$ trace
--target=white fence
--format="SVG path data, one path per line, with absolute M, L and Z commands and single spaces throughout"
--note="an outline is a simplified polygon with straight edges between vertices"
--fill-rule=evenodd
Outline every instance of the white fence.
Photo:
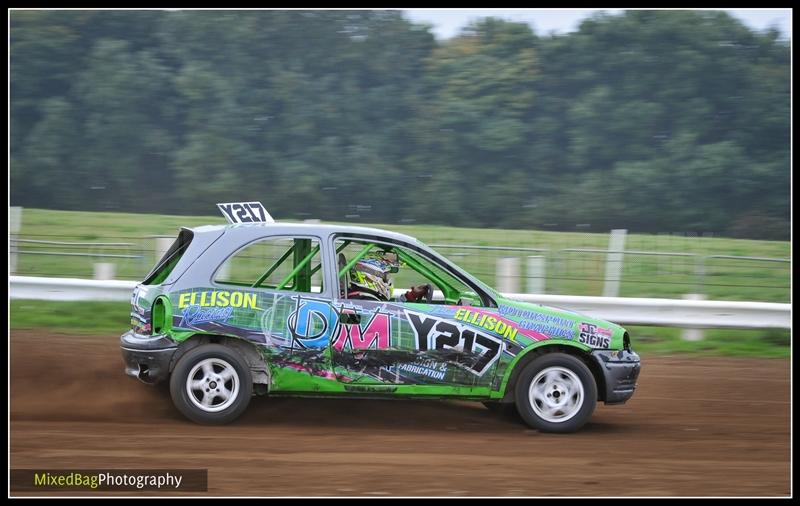
M 72 278 L 54 278 L 19 276 L 10 276 L 9 293 L 11 299 L 26 299 L 60 301 L 127 301 L 131 299 L 132 291 L 139 282 L 131 281 L 109 280 L 92 280 Z
M 504 295 L 512 299 L 570 310 L 624 325 L 646 325 L 691 328 L 791 328 L 791 304 L 755 302 L 686 300 L 642 298 L 598 297 L 508 293 Z M 61 301 L 95 300 L 100 301 L 128 301 L 137 282 L 131 281 L 103 281 L 67 278 L 51 278 L 10 276 L 10 298 L 15 299 L 31 299 Z
M 566 309 L 625 325 L 642 325 L 690 328 L 791 328 L 791 304 L 759 302 L 690 300 L 645 298 L 598 297 L 530 294 L 503 294 L 512 299 Z

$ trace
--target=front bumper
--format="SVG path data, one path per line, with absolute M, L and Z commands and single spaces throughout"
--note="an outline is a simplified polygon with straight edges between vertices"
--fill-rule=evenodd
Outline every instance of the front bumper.
M 605 390 L 604 404 L 622 404 L 631 398 L 636 388 L 636 381 L 639 375 L 641 367 L 639 355 L 634 352 L 625 350 L 616 351 L 606 350 L 596 350 L 591 354 L 597 362 L 604 376 Z
M 127 332 L 120 337 L 120 345 L 123 359 L 125 363 L 125 371 L 127 375 L 137 378 L 145 383 L 156 384 L 166 380 L 169 376 L 171 360 L 177 348 L 177 344 L 168 337 L 163 335 L 147 335 L 137 334 L 132 330 Z

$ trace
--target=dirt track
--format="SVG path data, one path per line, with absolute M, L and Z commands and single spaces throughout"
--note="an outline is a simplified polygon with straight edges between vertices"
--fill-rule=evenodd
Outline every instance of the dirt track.
M 202 427 L 187 422 L 174 410 L 166 390 L 149 387 L 125 376 L 115 337 L 48 335 L 42 332 L 13 332 L 11 339 L 11 468 L 209 468 L 209 495 L 299 496 L 304 495 L 387 496 L 519 495 L 752 496 L 788 495 L 790 491 L 790 393 L 789 360 L 644 358 L 638 391 L 626 406 L 599 406 L 589 424 L 578 434 L 550 435 L 527 429 L 519 420 L 495 416 L 478 403 L 464 402 L 292 399 L 254 399 L 244 416 L 229 427 Z

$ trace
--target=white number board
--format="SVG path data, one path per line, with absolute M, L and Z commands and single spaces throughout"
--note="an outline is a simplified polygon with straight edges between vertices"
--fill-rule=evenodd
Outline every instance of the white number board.
M 274 220 L 260 202 L 236 202 L 234 203 L 218 203 L 217 206 L 229 222 L 234 224 L 243 223 L 274 223 Z

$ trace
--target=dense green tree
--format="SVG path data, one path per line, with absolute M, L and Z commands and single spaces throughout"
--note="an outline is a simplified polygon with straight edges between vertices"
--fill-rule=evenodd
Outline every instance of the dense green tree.
M 12 205 L 70 209 L 207 213 L 217 201 L 261 199 L 274 216 L 374 222 L 421 222 L 471 226 L 606 230 L 619 227 L 648 232 L 705 232 L 742 237 L 787 238 L 790 201 L 790 44 L 775 31 L 755 32 L 721 11 L 630 11 L 619 15 L 597 14 L 566 35 L 537 36 L 528 25 L 489 18 L 473 22 L 452 39 L 436 42 L 428 26 L 411 23 L 398 11 L 19 11 L 10 15 L 10 176 Z

